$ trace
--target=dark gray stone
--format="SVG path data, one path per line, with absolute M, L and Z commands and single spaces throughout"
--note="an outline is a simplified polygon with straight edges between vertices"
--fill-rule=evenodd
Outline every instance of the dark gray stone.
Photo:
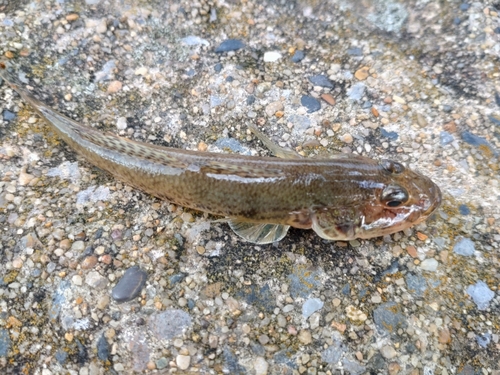
M 301 97 L 301 104 L 308 109 L 308 113 L 312 113 L 317 111 L 321 109 L 321 105 L 319 101 L 315 98 L 307 95 L 305 95 Z
M 406 320 L 404 316 L 401 312 L 401 307 L 395 302 L 391 301 L 378 306 L 373 312 L 373 317 L 375 324 L 377 328 L 380 333 L 384 334 L 395 335 L 399 328 L 406 328 L 407 324 Z
M 397 132 L 393 131 L 388 131 L 383 128 L 380 128 L 381 134 L 382 136 L 387 138 L 391 140 L 394 140 L 398 139 L 399 136 Z
M 498 151 L 493 147 L 493 145 L 484 138 L 473 134 L 467 131 L 463 131 L 461 135 L 462 139 L 467 143 L 474 146 L 485 146 L 489 148 L 492 153 L 496 156 L 498 155 Z
M 309 81 L 316 86 L 319 86 L 329 88 L 334 88 L 334 84 L 333 83 L 327 76 L 323 75 L 314 75 L 316 76 L 311 76 L 309 77 Z
M 305 55 L 304 51 L 300 50 L 296 50 L 294 54 L 291 59 L 292 62 L 297 63 L 303 60 L 305 56 Z
M 97 355 L 100 360 L 104 361 L 108 360 L 109 355 L 110 353 L 109 349 L 109 345 L 104 335 L 105 334 L 101 335 L 97 342 Z
M 492 336 L 490 333 L 484 333 L 486 334 L 482 334 L 476 335 L 476 340 L 479 346 L 480 346 L 483 348 L 488 348 L 486 347 L 490 344 Z
M 215 50 L 216 53 L 221 53 L 225 52 L 234 51 L 242 48 L 246 46 L 245 45 L 241 40 L 237 39 L 230 39 L 223 41 Z
M 427 289 L 427 285 L 426 280 L 423 276 L 410 274 L 406 274 L 406 281 L 407 287 L 410 293 L 411 293 L 418 297 L 422 297 Z
M 0 329 L 0 357 L 6 357 L 10 349 L 11 342 L 8 330 L 4 329 Z
M 234 353 L 227 347 L 225 347 L 223 352 L 224 364 L 224 369 L 227 370 L 227 373 L 237 375 L 243 375 L 247 374 L 246 368 L 242 366 L 238 363 L 238 359 Z
M 6 121 L 10 121 L 16 118 L 16 114 L 8 110 L 4 110 L 3 113 L 3 119 Z
M 260 309 L 268 312 L 272 312 L 276 306 L 276 300 L 271 292 L 270 287 L 266 284 L 260 288 L 256 285 L 252 284 L 254 285 L 247 286 L 240 289 L 236 294 L 237 297 L 245 300 L 248 304 Z
M 337 364 L 340 360 L 346 349 L 345 348 L 341 341 L 337 340 L 334 340 L 333 344 L 326 349 L 321 352 L 321 358 L 323 362 L 331 364 Z
M 112 291 L 112 298 L 116 301 L 120 303 L 129 301 L 137 297 L 140 293 L 146 282 L 147 278 L 147 272 L 143 270 L 138 266 L 133 266 L 126 271 L 120 279 L 117 284 Z
M 294 273 L 289 275 L 288 278 L 290 285 L 290 294 L 293 299 L 300 298 L 306 298 L 317 288 L 321 285 L 320 272 L 316 271 L 311 271 L 304 268 L 297 268 Z
M 57 361 L 61 364 L 63 364 L 66 362 L 68 355 L 68 354 L 65 350 L 61 349 L 58 349 L 55 354 L 55 357 Z

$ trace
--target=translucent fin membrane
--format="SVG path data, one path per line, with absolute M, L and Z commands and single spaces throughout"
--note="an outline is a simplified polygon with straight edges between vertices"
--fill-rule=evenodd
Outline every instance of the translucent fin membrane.
M 289 228 L 289 225 L 267 224 L 257 224 L 229 219 L 228 222 L 232 230 L 239 236 L 245 240 L 257 244 L 267 244 L 279 241 L 285 237 Z

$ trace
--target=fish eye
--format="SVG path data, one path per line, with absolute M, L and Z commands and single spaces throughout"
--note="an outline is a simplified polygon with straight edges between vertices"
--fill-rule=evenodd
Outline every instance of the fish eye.
M 381 201 L 389 207 L 397 207 L 409 200 L 409 195 L 406 189 L 400 186 L 396 185 L 388 185 L 383 191 L 381 195 Z
M 386 159 L 382 159 L 384 160 L 381 160 L 380 164 L 384 170 L 392 174 L 397 174 L 402 173 L 405 169 L 405 167 L 400 163 L 392 160 Z

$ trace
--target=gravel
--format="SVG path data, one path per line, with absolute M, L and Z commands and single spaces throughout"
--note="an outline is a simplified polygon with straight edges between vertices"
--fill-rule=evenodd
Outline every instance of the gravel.
M 270 155 L 245 126 L 251 122 L 282 147 L 293 149 L 312 160 L 340 152 L 377 159 L 394 159 L 434 180 L 442 189 L 443 204 L 433 217 L 409 230 L 380 238 L 330 242 L 307 230 L 291 230 L 280 243 L 260 246 L 243 242 L 218 218 L 159 200 L 98 169 L 67 146 L 39 118 L 36 112 L 5 84 L 0 85 L 0 362 L 0 373 L 83 374 L 173 373 L 298 374 L 499 374 L 499 274 L 500 222 L 498 162 L 500 113 L 497 78 L 498 11 L 485 3 L 390 1 L 293 3 L 218 2 L 209 0 L 155 2 L 85 1 L 38 2 L 36 7 L 0 0 L 0 54 L 20 83 L 59 112 L 79 122 L 130 140 L 203 152 Z

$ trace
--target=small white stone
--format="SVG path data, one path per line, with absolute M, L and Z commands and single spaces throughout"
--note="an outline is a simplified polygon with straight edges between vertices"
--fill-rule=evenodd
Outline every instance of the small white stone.
M 186 370 L 189 368 L 190 364 L 190 356 L 182 355 L 177 355 L 176 360 L 177 367 L 182 370 Z
M 265 358 L 261 357 L 256 357 L 254 360 L 254 364 L 255 374 L 258 375 L 266 375 L 268 372 L 268 366 L 269 366 Z
M 423 270 L 431 272 L 435 272 L 436 271 L 438 266 L 438 262 L 437 260 L 433 258 L 431 258 L 423 260 L 420 266 Z
M 127 121 L 125 117 L 119 117 L 117 120 L 116 126 L 118 130 L 125 130 L 127 127 Z
M 263 60 L 264 58 L 264 62 L 275 62 L 280 59 L 282 58 L 282 54 L 276 51 L 268 51 L 270 52 L 265 52 L 264 55 Z
M 122 372 L 124 371 L 124 367 L 122 363 L 115 363 L 113 366 L 114 370 L 118 372 Z
M 74 275 L 72 278 L 73 285 L 74 284 L 78 286 L 81 286 L 83 282 L 82 277 L 79 275 Z
M 392 346 L 387 345 L 383 347 L 382 347 L 380 351 L 383 357 L 387 359 L 391 359 L 397 356 L 397 352 L 396 351 Z
M 17 269 L 21 268 L 23 265 L 23 260 L 20 258 L 15 258 L 12 262 L 12 266 Z
M 147 74 L 148 70 L 146 67 L 141 67 L 136 70 L 135 71 L 135 75 L 140 75 L 145 76 Z

